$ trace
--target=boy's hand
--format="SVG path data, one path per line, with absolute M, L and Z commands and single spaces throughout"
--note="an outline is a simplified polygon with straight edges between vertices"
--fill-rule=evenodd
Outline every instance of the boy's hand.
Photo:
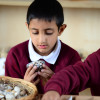
M 50 91 L 46 92 L 43 96 L 41 100 L 61 100 L 60 97 L 59 93 L 55 91 Z
M 43 69 L 39 72 L 38 73 L 39 75 L 49 80 L 52 76 L 54 73 L 49 67 L 44 64 L 43 65 Z
M 27 68 L 26 72 L 24 76 L 24 80 L 34 83 L 36 85 L 39 83 L 40 79 L 38 77 L 35 81 L 34 79 L 37 77 L 38 73 L 36 72 L 35 72 L 37 68 L 35 65 L 33 68 L 33 65 L 30 65 L 28 69 Z
M 45 85 L 50 78 L 51 78 L 54 73 L 49 67 L 44 64 L 43 65 L 43 69 L 42 70 L 38 72 L 38 75 L 42 76 L 39 78 L 42 80 L 42 84 Z

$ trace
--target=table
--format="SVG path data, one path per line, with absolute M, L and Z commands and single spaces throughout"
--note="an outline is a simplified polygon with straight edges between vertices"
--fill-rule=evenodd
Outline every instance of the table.
M 68 100 L 72 97 L 72 99 L 69 100 L 71 100 L 100 100 L 100 96 L 86 96 L 74 95 L 62 95 L 61 98 L 61 100 Z M 43 95 L 38 94 L 40 95 L 36 96 L 37 97 L 33 100 L 41 100 L 42 96 Z
M 100 97 L 98 96 L 83 96 L 77 95 L 79 96 L 75 95 L 72 96 L 68 95 L 62 95 L 61 98 L 61 100 L 67 100 L 71 97 L 73 98 L 70 100 L 100 100 Z

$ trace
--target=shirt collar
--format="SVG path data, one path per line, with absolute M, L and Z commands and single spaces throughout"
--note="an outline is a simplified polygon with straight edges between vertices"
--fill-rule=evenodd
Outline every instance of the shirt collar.
M 59 55 L 61 48 L 61 43 L 59 39 L 58 38 L 57 43 L 54 50 L 47 56 L 42 56 L 35 52 L 34 47 L 33 48 L 31 37 L 28 44 L 28 48 L 29 56 L 31 60 L 32 61 L 36 61 L 40 59 L 43 59 L 47 62 L 51 64 L 55 64 L 56 61 Z

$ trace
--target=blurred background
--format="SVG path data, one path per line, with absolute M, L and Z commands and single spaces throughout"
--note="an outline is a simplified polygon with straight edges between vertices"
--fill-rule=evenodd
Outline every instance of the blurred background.
M 91 53 L 95 51 L 99 48 L 100 48 L 100 0 L 57 0 L 62 4 L 64 11 L 64 17 L 65 19 L 64 24 L 67 24 L 67 27 L 62 35 L 62 36 L 59 37 L 62 41 L 75 49 L 79 52 L 83 60 Z M 22 42 L 30 38 L 28 30 L 25 24 L 26 20 L 26 15 L 28 6 L 30 5 L 33 0 L 0 0 L 0 68 L 2 69 L 1 65 L 2 67 L 3 65 L 3 70 L 1 74 L 2 76 L 4 73 L 4 63 L 6 59 L 7 54 L 10 48 L 16 45 L 17 44 Z M 86 95 L 90 95 L 90 93 L 86 91 L 85 94 Z

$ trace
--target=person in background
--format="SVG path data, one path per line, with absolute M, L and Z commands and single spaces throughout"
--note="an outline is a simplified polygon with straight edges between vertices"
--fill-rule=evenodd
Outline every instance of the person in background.
M 54 75 L 52 77 L 47 83 L 44 88 L 46 93 L 44 95 L 42 99 L 43 100 L 58 100 L 60 99 L 60 95 L 66 94 L 70 94 L 74 92 L 79 92 L 87 88 L 90 88 L 91 90 L 92 95 L 95 96 L 100 96 L 100 49 L 97 50 L 97 51 L 89 55 L 85 61 L 83 62 L 80 61 L 78 62 L 74 65 L 70 65 L 70 66 L 65 68 L 58 73 L 57 73 Z
M 27 15 L 27 20 L 26 25 L 29 31 L 30 35 L 30 39 L 19 44 L 13 47 L 12 47 L 7 56 L 6 62 L 5 65 L 5 75 L 8 76 L 16 78 L 20 78 L 25 80 L 31 82 L 37 86 L 39 93 L 44 93 L 44 87 L 46 82 L 51 78 L 54 73 L 58 72 L 69 65 L 72 65 L 81 60 L 80 56 L 79 56 L 78 52 L 71 47 L 64 43 L 58 38 L 63 32 L 66 27 L 66 24 L 63 24 L 64 20 L 63 8 L 62 7 L 60 3 L 56 0 L 34 0 L 28 8 Z M 45 68 L 38 72 L 36 72 L 37 67 L 32 65 L 31 63 L 27 70 L 26 66 L 28 63 L 36 61 L 41 59 L 41 60 L 45 61 L 45 64 L 42 66 Z

